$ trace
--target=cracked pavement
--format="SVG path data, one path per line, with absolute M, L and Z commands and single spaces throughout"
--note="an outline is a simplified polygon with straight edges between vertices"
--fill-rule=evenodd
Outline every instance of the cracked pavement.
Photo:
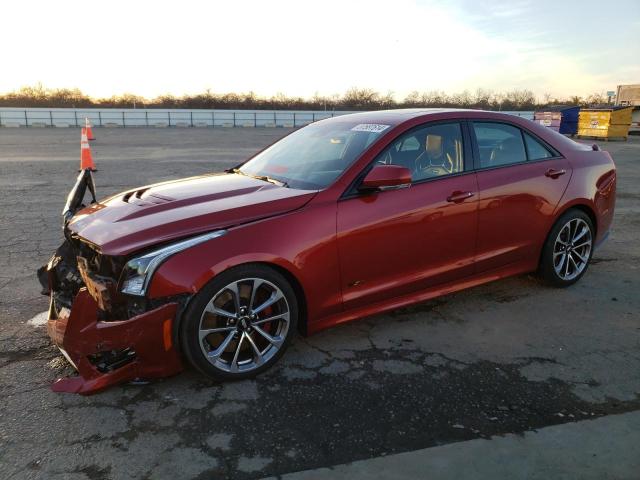
M 47 299 L 40 295 L 35 270 L 46 261 L 62 240 L 60 211 L 77 173 L 80 140 L 76 129 L 0 129 L 0 478 L 128 479 L 147 478 L 259 478 L 495 435 L 524 432 L 548 426 L 640 409 L 640 249 L 638 242 L 640 227 L 640 138 L 600 144 L 612 153 L 618 167 L 618 200 L 612 236 L 596 254 L 588 273 L 571 289 L 548 289 L 531 276 L 512 278 L 337 327 L 308 338 L 298 337 L 276 367 L 252 381 L 216 385 L 193 371 L 145 385 L 122 385 L 90 397 L 51 393 L 48 385 L 57 377 L 72 373 L 64 358 L 50 344 L 44 327 L 26 322 L 47 308 Z M 97 129 L 91 146 L 99 172 L 95 176 L 99 197 L 139 185 L 228 168 L 287 132 L 282 129 L 237 129 Z

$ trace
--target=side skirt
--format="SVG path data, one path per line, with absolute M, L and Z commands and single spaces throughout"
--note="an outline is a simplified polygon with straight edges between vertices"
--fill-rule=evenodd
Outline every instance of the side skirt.
M 361 318 L 382 313 L 459 291 L 505 278 L 535 271 L 538 265 L 534 263 L 521 261 L 496 269 L 471 276 L 464 279 L 439 285 L 429 289 L 421 291 L 360 307 L 321 319 L 308 325 L 308 334 L 313 334 L 333 326 Z

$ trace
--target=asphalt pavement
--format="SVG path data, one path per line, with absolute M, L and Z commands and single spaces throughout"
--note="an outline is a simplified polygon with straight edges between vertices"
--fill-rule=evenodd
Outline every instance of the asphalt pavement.
M 558 456 L 538 455 L 535 462 L 525 453 L 552 437 L 576 463 L 610 474 L 608 478 L 640 478 L 636 430 L 640 408 L 640 189 L 640 138 L 632 137 L 626 142 L 600 142 L 601 147 L 611 152 L 618 167 L 618 199 L 612 235 L 597 252 L 585 277 L 573 287 L 561 290 L 548 288 L 529 275 L 499 281 L 407 308 L 346 324 L 305 339 L 298 337 L 277 366 L 255 380 L 219 385 L 192 371 L 145 385 L 122 385 L 90 397 L 52 393 L 48 387 L 55 378 L 72 372 L 63 357 L 51 346 L 42 323 L 48 300 L 40 295 L 35 273 L 62 241 L 60 213 L 79 164 L 79 132 L 74 129 L 0 129 L 0 479 L 47 478 L 74 479 L 257 478 L 290 474 L 292 478 L 355 478 L 367 472 L 403 473 L 403 466 L 414 472 L 452 470 L 467 461 L 476 478 L 516 478 L 508 472 L 559 472 L 572 479 L 570 465 L 553 471 Z M 102 129 L 95 129 L 96 141 L 91 144 L 97 166 L 96 185 L 100 197 L 135 186 L 229 168 L 289 131 L 282 129 Z M 515 470 L 487 469 L 489 453 L 508 450 Z M 587 447 L 593 450 L 586 463 L 580 460 Z

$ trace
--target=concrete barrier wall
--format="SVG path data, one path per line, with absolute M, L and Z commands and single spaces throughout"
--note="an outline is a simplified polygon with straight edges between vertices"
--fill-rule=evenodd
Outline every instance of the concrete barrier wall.
M 60 108 L 53 109 L 39 108 L 4 108 L 0 109 L 0 127 L 78 127 L 84 125 L 85 118 L 89 119 L 92 125 L 98 127 L 155 127 L 159 128 L 174 127 L 298 127 L 326 118 L 356 112 L 342 111 L 296 111 L 274 110 L 210 110 L 196 109 L 192 110 L 180 109 L 86 109 Z M 528 118 L 533 120 L 533 112 L 505 112 Z

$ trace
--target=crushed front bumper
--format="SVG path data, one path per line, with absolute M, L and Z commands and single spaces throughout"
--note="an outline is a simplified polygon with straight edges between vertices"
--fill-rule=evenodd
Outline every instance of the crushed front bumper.
M 58 312 L 51 301 L 47 327 L 49 336 L 76 369 L 79 375 L 56 380 L 51 389 L 57 392 L 79 393 L 89 395 L 119 383 L 136 379 L 147 379 L 171 376 L 182 371 L 183 367 L 179 353 L 173 341 L 173 325 L 178 309 L 178 303 L 169 303 L 126 320 L 116 321 L 101 321 L 98 317 L 98 304 L 85 288 L 81 288 L 75 297 L 71 310 L 62 307 Z

